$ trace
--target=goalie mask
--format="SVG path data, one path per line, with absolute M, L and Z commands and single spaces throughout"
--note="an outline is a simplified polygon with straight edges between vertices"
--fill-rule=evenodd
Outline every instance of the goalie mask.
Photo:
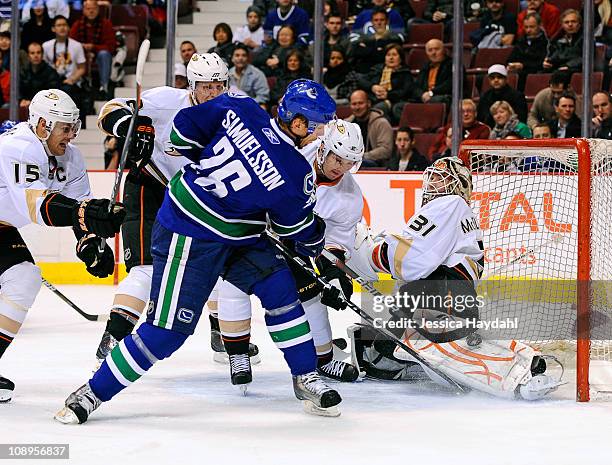
M 214 53 L 206 53 L 202 54 L 194 53 L 187 66 L 187 78 L 189 87 L 193 100 L 197 103 L 202 103 L 219 95 L 212 89 L 208 89 L 208 95 L 203 95 L 201 99 L 196 98 L 196 90 L 198 81 L 206 83 L 210 86 L 213 83 L 223 83 L 223 89 L 221 93 L 228 91 L 229 86 L 229 72 L 227 66 L 218 54 Z M 206 94 L 206 88 L 204 92 Z
M 36 135 L 36 129 L 41 118 L 45 121 L 46 136 L 41 138 L 37 133 L 37 135 L 43 142 L 48 140 L 57 123 L 67 123 L 67 129 L 72 131 L 75 138 L 78 134 L 81 126 L 81 122 L 79 118 L 79 109 L 69 95 L 61 90 L 57 89 L 49 89 L 38 92 L 32 99 L 29 106 L 28 124 Z
M 423 178 L 423 183 L 422 206 L 435 198 L 448 195 L 460 195 L 469 205 L 472 191 L 472 178 L 469 170 L 458 157 L 445 157 L 436 161 L 424 171 Z
M 353 173 L 359 169 L 363 158 L 364 150 L 364 145 L 360 127 L 356 123 L 352 123 L 341 120 L 333 120 L 325 125 L 324 130 L 324 135 L 317 153 L 317 163 L 319 168 L 327 175 L 323 168 L 326 159 L 330 156 L 335 156 L 337 163 L 340 167 Z

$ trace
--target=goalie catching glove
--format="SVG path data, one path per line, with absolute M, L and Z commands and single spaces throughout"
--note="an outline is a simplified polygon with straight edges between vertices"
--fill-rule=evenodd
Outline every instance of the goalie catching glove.
M 93 235 L 88 235 L 82 237 L 78 242 L 76 248 L 77 257 L 86 264 L 86 268 L 89 273 L 99 278 L 104 278 L 111 275 L 114 270 L 114 256 L 112 250 L 108 245 L 103 238 Z
M 115 203 L 109 213 L 110 199 L 91 199 L 78 202 L 77 200 L 66 197 L 58 193 L 51 193 L 45 197 L 39 210 L 43 221 L 46 225 L 56 227 L 73 226 L 78 239 L 84 235 L 92 234 L 106 238 L 112 237 L 119 231 L 126 214 L 124 207 L 121 203 Z

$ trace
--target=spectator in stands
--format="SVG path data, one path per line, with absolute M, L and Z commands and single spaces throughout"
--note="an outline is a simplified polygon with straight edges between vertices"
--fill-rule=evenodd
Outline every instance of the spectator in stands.
M 10 101 L 10 56 L 11 36 L 9 31 L 0 32 L 0 106 L 8 105 Z
M 115 51 L 116 45 L 115 34 L 111 22 L 107 19 L 101 17 L 99 11 L 99 7 L 96 0 L 86 0 L 83 4 L 83 16 L 72 25 L 69 36 L 82 44 L 90 65 L 94 59 L 97 65 L 100 79 L 100 97 L 107 100 L 110 96 L 108 87 L 111 70 L 112 57 Z
M 175 74 L 174 86 L 175 88 L 184 89 L 188 87 L 186 68 L 182 63 L 175 63 L 175 71 L 174 76 Z
M 294 49 L 288 53 L 284 65 L 283 70 L 277 79 L 276 83 L 272 89 L 270 89 L 270 105 L 276 105 L 285 92 L 288 85 L 295 80 L 302 78 L 312 79 L 312 75 L 309 66 L 306 64 L 303 52 L 298 49 Z
M 527 0 L 527 8 L 519 13 L 517 19 L 517 23 L 518 29 L 517 34 L 521 37 L 524 33 L 524 25 L 523 21 L 526 15 L 533 12 L 538 13 L 541 19 L 543 28 L 549 40 L 553 40 L 561 28 L 560 19 L 560 11 L 556 6 L 543 0 Z
M 521 92 L 524 90 L 527 75 L 534 74 L 544 71 L 542 65 L 547 53 L 549 42 L 544 32 L 541 27 L 541 19 L 537 13 L 528 13 L 523 20 L 523 24 L 524 34 L 518 38 L 514 47 L 508 59 L 508 70 L 518 73 L 519 79 L 518 78 L 517 90 Z
M 491 105 L 490 110 L 491 116 L 494 122 L 489 138 L 489 139 L 498 140 L 503 139 L 509 134 L 513 132 L 519 135 L 523 138 L 531 138 L 532 134 L 530 128 L 519 120 L 518 116 L 509 102 L 505 101 L 496 101 Z
M 452 59 L 447 56 L 442 41 L 438 39 L 431 39 L 426 43 L 425 48 L 428 60 L 421 69 L 416 80 L 413 93 L 413 99 L 420 103 L 444 103 L 449 104 L 451 100 L 453 72 L 452 67 Z
M 29 106 L 31 100 L 37 92 L 47 89 L 60 87 L 60 78 L 58 74 L 48 63 L 43 60 L 43 49 L 41 45 L 33 41 L 28 47 L 28 63 L 22 70 L 20 77 L 19 93 L 20 95 L 20 106 L 25 107 Z
M 351 69 L 345 54 L 345 50 L 341 47 L 333 47 L 330 54 L 330 58 L 326 65 L 326 69 L 322 76 L 323 83 L 330 95 L 335 100 L 337 104 L 343 104 L 348 103 L 348 99 L 352 92 L 357 89 L 359 75 Z
M 408 126 L 398 128 L 395 138 L 395 142 L 393 152 L 390 159 L 387 164 L 387 169 L 393 171 L 424 171 L 429 164 L 427 159 L 422 155 L 418 151 L 414 146 L 415 144 L 414 131 Z
M 596 42 L 605 44 L 609 47 L 612 46 L 612 2 L 609 0 L 594 0 L 595 8 L 594 35 Z
M 516 113 L 520 121 L 526 122 L 527 118 L 527 103 L 524 95 L 508 85 L 507 76 L 507 70 L 505 66 L 501 64 L 496 64 L 489 67 L 487 78 L 491 87 L 481 96 L 478 106 L 478 119 L 491 127 L 496 123 L 490 110 L 492 104 L 496 102 L 501 101 L 507 101 Z
M 384 62 L 384 51 L 390 43 L 402 44 L 404 39 L 402 35 L 394 33 L 388 30 L 388 14 L 384 8 L 375 8 L 372 14 L 372 23 L 374 30 L 374 34 L 369 34 L 351 35 L 349 51 L 349 59 L 354 70 L 360 73 L 367 73 L 376 65 Z
M 592 98 L 592 104 L 594 115 L 592 119 L 593 127 L 594 125 L 593 137 L 598 138 L 612 140 L 612 120 L 611 116 L 612 112 L 612 99 L 609 93 L 603 92 L 596 92 Z
M 449 23 L 452 19 L 453 15 L 453 0 L 428 0 L 427 6 L 422 17 L 426 20 L 430 22 L 437 23 L 441 22 L 445 23 Z
M 575 114 L 576 104 L 576 98 L 574 94 L 569 92 L 564 92 L 555 104 L 556 118 L 552 119 L 549 123 L 553 137 L 558 138 L 571 138 L 580 137 L 581 133 L 581 119 Z
M 582 20 L 580 13 L 572 9 L 565 10 L 561 17 L 562 31 L 557 39 L 551 42 L 549 49 L 548 54 L 543 63 L 544 70 L 548 72 L 552 70 L 566 70 L 571 73 L 576 72 L 580 72 L 582 68 L 582 59 L 583 37 L 581 24 Z
M 399 12 L 390 6 L 388 0 L 372 0 L 372 8 L 363 10 L 356 18 L 351 30 L 357 33 L 371 35 L 376 31 L 372 21 L 372 15 L 376 8 L 381 8 L 385 9 L 388 15 L 388 27 L 392 32 L 400 34 L 405 33 L 405 24 L 403 19 Z
M 527 123 L 532 129 L 538 122 L 547 122 L 555 117 L 555 113 L 554 102 L 559 99 L 564 92 L 570 90 L 570 75 L 564 71 L 555 71 L 552 75 L 549 81 L 549 86 L 536 94 L 533 104 L 530 110 Z
M 368 74 L 363 76 L 359 81 L 359 87 L 369 93 L 370 98 L 374 103 L 374 108 L 380 109 L 391 122 L 395 123 L 399 122 L 403 107 L 412 97 L 413 89 L 414 85 L 410 70 L 403 63 L 403 52 L 402 47 L 398 44 L 393 43 L 386 46 L 384 64 L 376 65 Z
M 248 23 L 237 29 L 234 39 L 237 42 L 245 44 L 249 49 L 254 51 L 259 49 L 262 45 L 264 40 L 264 33 L 262 21 L 264 14 L 257 6 L 248 6 L 246 14 L 247 22 Z
M 53 31 L 55 35 L 54 39 L 47 41 L 42 44 L 43 50 L 43 57 L 46 62 L 53 67 L 60 77 L 61 85 L 59 88 L 69 94 L 73 99 L 81 111 L 81 120 L 84 121 L 87 114 L 87 109 L 83 102 L 82 79 L 86 72 L 86 61 L 85 52 L 82 45 L 78 42 L 68 37 L 69 29 L 68 19 L 58 14 L 53 20 Z
M 231 65 L 234 46 L 233 39 L 233 34 L 230 26 L 226 23 L 218 23 L 213 30 L 213 37 L 217 44 L 206 51 L 209 53 L 216 53 L 229 65 Z
M 276 6 L 276 0 L 253 0 L 252 4 L 263 12 L 263 17 L 267 16 L 267 13 L 274 9 Z
M 443 133 L 444 135 L 444 143 L 440 147 L 440 151 L 433 154 L 431 158 L 432 162 L 437 160 L 441 158 L 448 157 L 452 156 L 452 131 L 453 133 L 452 127 L 449 126 Z
M 342 18 L 339 14 L 333 13 L 327 16 L 325 21 L 324 42 L 324 62 L 327 63 L 330 57 L 332 47 L 342 47 L 346 51 L 348 48 L 349 42 L 344 26 Z
M 37 5 L 42 5 L 46 6 L 47 12 L 50 19 L 54 19 L 58 14 L 68 18 L 70 14 L 70 7 L 67 0 L 26 0 L 24 3 L 20 2 L 19 7 L 22 13 L 21 16 L 21 24 L 28 22 L 33 17 L 31 10 L 33 8 Z M 70 3 L 74 3 L 71 0 Z
M 267 109 L 267 104 L 270 95 L 270 91 L 266 77 L 264 73 L 248 62 L 249 58 L 249 47 L 239 42 L 235 47 L 232 59 L 233 66 L 229 71 L 230 78 L 229 82 L 231 88 L 235 88 L 251 97 L 265 109 Z
M 476 119 L 477 107 L 476 103 L 470 99 L 464 99 L 462 102 L 462 140 L 489 139 L 490 131 L 490 127 Z M 453 125 L 450 121 L 439 133 L 428 151 L 429 156 L 444 151 L 445 147 L 445 140 L 447 129 Z
M 54 35 L 52 31 L 52 22 L 49 16 L 44 0 L 36 0 L 32 5 L 30 12 L 30 19 L 23 25 L 21 33 L 21 49 L 27 51 L 30 43 L 35 42 L 41 44 L 48 40 L 52 39 Z
M 287 24 L 281 27 L 278 32 L 276 41 L 272 44 L 262 48 L 253 60 L 253 64 L 258 68 L 263 71 L 267 77 L 278 76 L 282 70 L 286 56 L 289 52 L 295 48 L 295 31 L 293 27 Z
M 175 76 L 177 75 L 177 71 L 180 66 L 184 67 L 184 71 L 181 75 L 182 77 L 183 73 L 186 77 L 186 69 L 189 62 L 194 53 L 198 53 L 195 45 L 192 41 L 186 40 L 181 42 L 179 51 L 181 56 L 181 62 L 175 63 Z
M 268 12 L 263 26 L 266 44 L 270 44 L 273 39 L 277 39 L 277 35 L 282 25 L 292 25 L 296 33 L 296 43 L 304 47 L 308 45 L 309 37 L 309 28 L 310 20 L 306 11 L 301 8 L 294 5 L 292 0 L 277 0 L 278 7 Z
M 504 0 L 487 0 L 486 3 L 487 8 L 480 21 L 480 28 L 476 30 L 470 35 L 470 39 L 473 45 L 478 48 L 500 48 L 512 46 L 516 33 L 517 28 L 516 23 L 516 16 L 509 12 L 505 11 Z
M 537 123 L 532 129 L 533 139 L 548 139 L 552 138 L 552 134 L 551 129 L 548 123 Z
M 393 143 L 393 130 L 389 122 L 380 110 L 373 109 L 369 100 L 366 92 L 362 90 L 355 90 L 350 97 L 350 103 L 352 115 L 346 120 L 357 123 L 360 126 L 365 144 L 365 152 L 362 167 L 366 168 L 370 167 L 385 166 L 391 155 Z

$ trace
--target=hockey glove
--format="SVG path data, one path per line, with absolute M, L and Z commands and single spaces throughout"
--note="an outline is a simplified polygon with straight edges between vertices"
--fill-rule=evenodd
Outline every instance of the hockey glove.
M 322 277 L 333 286 L 333 289 L 324 289 L 321 295 L 321 302 L 327 306 L 339 310 L 345 309 L 347 305 L 340 296 L 340 292 L 348 300 L 352 296 L 353 290 L 352 280 L 343 272 L 324 257 L 320 256 L 316 259 L 317 267 Z M 337 249 L 329 250 L 341 260 L 345 260 L 344 252 Z M 334 289 L 338 292 L 333 292 Z
M 134 134 L 132 136 L 131 145 L 127 157 L 129 162 L 134 165 L 141 160 L 145 160 L 145 164 L 149 161 L 153 153 L 154 146 L 155 130 L 152 124 L 152 119 L 147 116 L 143 116 L 139 115 L 136 122 Z
M 103 238 L 93 235 L 88 235 L 82 237 L 78 242 L 76 248 L 77 257 L 86 264 L 86 268 L 89 273 L 99 278 L 104 278 L 111 275 L 114 270 L 114 256 L 111 248 L 106 243 Z
M 115 203 L 109 213 L 109 199 L 90 199 L 78 203 L 74 205 L 72 212 L 73 225 L 75 229 L 85 234 L 94 234 L 106 238 L 113 237 L 120 229 L 120 227 L 125 218 L 126 213 L 125 209 L 121 203 Z
M 295 241 L 295 250 L 297 254 L 312 257 L 317 257 L 323 250 L 325 242 L 325 221 L 316 214 L 314 216 L 314 228 L 315 230 L 312 236 L 308 239 L 304 241 Z

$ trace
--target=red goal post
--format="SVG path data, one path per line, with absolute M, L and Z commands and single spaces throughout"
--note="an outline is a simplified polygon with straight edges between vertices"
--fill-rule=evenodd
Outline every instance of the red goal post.
M 612 237 L 612 141 L 592 139 L 550 139 L 546 140 L 484 140 L 466 141 L 461 145 L 459 156 L 473 172 L 474 189 L 472 206 L 480 216 L 486 247 L 491 258 L 491 246 L 496 252 L 484 267 L 487 275 L 487 266 L 505 279 L 567 279 L 575 281 L 575 321 L 571 327 L 575 330 L 577 401 L 588 401 L 593 388 L 589 381 L 589 368 L 593 358 L 591 324 L 594 312 L 592 285 L 594 280 L 612 280 L 612 254 L 605 256 L 605 243 Z M 612 361 L 607 333 L 594 344 L 601 360 Z M 556 322 L 554 297 L 542 317 Z M 606 302 L 596 313 L 605 319 L 612 315 Z M 533 261 L 521 259 L 516 247 L 533 255 Z

